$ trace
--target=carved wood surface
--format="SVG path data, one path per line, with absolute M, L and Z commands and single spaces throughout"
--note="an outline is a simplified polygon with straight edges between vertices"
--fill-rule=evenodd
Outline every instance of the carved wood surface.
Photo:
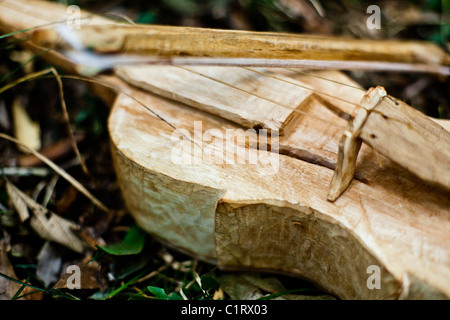
M 310 279 L 341 298 L 403 298 L 448 297 L 450 203 L 447 193 L 427 185 L 387 159 L 383 159 L 383 168 L 372 167 L 372 181 L 353 181 L 349 189 L 333 204 L 325 200 L 333 170 L 325 166 L 304 161 L 292 156 L 278 155 L 278 170 L 274 171 L 273 153 L 237 146 L 237 153 L 259 154 L 266 164 L 217 164 L 199 151 L 186 136 L 194 138 L 194 121 L 201 121 L 203 135 L 209 130 L 240 129 L 240 126 L 210 114 L 138 91 L 132 94 L 180 130 L 185 130 L 185 136 L 173 138 L 174 129 L 125 96 L 119 96 L 111 113 L 110 126 L 113 153 L 119 178 L 130 210 L 142 227 L 175 246 L 207 260 L 215 260 L 220 267 L 231 269 L 259 269 L 292 274 Z M 369 290 L 366 285 L 367 269 L 371 264 L 382 268 L 382 290 Z M 173 154 L 181 141 L 192 148 L 184 162 L 175 164 Z M 376 155 L 368 151 L 361 160 L 374 164 L 378 163 Z M 216 151 L 225 152 L 219 145 L 215 145 Z M 301 135 L 308 143 L 307 131 Z
M 119 183 L 129 210 L 140 226 L 161 240 L 187 253 L 213 263 L 224 269 L 263 270 L 303 277 L 312 281 L 338 297 L 346 299 L 357 298 L 383 299 L 450 298 L 450 202 L 448 192 L 429 185 L 392 161 L 363 144 L 358 157 L 355 177 L 346 192 L 333 203 L 326 200 L 329 185 L 336 163 L 339 140 L 350 116 L 355 112 L 355 106 L 338 99 L 343 97 L 353 103 L 360 101 L 365 91 L 284 70 L 277 70 L 274 75 L 291 83 L 232 68 L 227 69 L 188 67 L 198 73 L 181 71 L 172 67 L 156 67 L 152 69 L 117 69 L 117 75 L 96 78 L 130 92 L 132 97 L 123 93 L 116 95 L 108 91 L 98 90 L 106 100 L 113 104 L 109 121 L 112 153 Z M 0 27 L 3 32 L 17 31 L 66 18 L 65 6 L 39 1 L 7 0 L 0 3 Z M 78 72 L 78 67 L 58 51 L 45 53 L 44 58 L 70 72 Z M 381 290 L 370 290 L 367 285 L 369 266 L 378 266 L 381 272 Z M 33 42 L 24 42 L 25 46 L 39 53 L 42 49 L 39 36 L 51 35 L 31 30 L 16 37 L 33 36 Z M 255 126 L 280 131 L 279 140 L 266 141 L 264 137 L 249 129 Z M 357 86 L 342 73 L 325 71 L 315 75 Z M 230 82 L 235 86 L 263 97 L 257 97 L 200 76 L 198 72 Z M 227 130 L 232 130 L 234 137 L 233 152 L 228 153 L 220 137 L 226 136 Z M 292 83 L 311 86 L 319 92 L 332 94 L 335 98 L 294 87 Z M 95 18 L 92 23 L 103 24 L 111 21 Z M 448 121 L 436 121 L 443 127 L 449 128 Z M 299 112 L 288 108 L 280 108 L 279 104 L 291 106 Z M 433 59 L 433 51 L 424 51 Z M 405 53 L 405 60 L 412 58 Z

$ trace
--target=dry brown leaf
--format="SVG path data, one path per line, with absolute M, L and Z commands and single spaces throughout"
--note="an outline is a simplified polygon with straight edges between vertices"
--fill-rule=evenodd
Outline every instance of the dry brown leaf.
M 31 149 L 35 150 L 39 150 L 41 148 L 40 127 L 39 123 L 36 122 L 31 119 L 25 109 L 20 97 L 14 100 L 12 106 L 12 110 L 14 125 L 14 133 L 17 139 L 25 145 Z M 19 147 L 22 151 L 26 151 L 26 149 Z
M 11 200 L 19 213 L 20 217 L 30 217 L 30 224 L 35 231 L 44 239 L 56 242 L 69 248 L 78 253 L 82 253 L 86 247 L 86 244 L 72 231 L 77 229 L 77 225 L 71 221 L 63 218 L 50 211 L 46 208 L 42 206 L 17 188 L 7 179 L 7 189 Z M 28 209 L 32 209 L 33 215 L 30 215 Z M 25 214 L 25 209 L 29 213 Z
M 42 161 L 46 164 L 70 183 L 79 191 L 89 198 L 93 203 L 95 205 L 102 210 L 109 213 L 109 209 L 99 200 L 95 197 L 81 184 L 64 170 L 57 165 L 46 157 L 39 153 L 29 148 L 18 140 L 6 134 L 0 133 L 0 138 L 2 138 L 15 143 L 27 149 L 27 151 L 31 153 Z M 1 94 L 3 88 L 1 88 L 0 91 Z
M 218 290 L 214 292 L 213 299 L 214 300 L 223 300 L 225 298 L 224 291 L 223 292 L 222 288 L 219 288 Z
M 6 240 L 4 239 L 0 241 L 0 272 L 14 279 L 18 279 L 16 275 L 7 254 L 8 250 L 8 245 Z M 23 286 L 19 283 L 11 280 L 0 276 L 0 300 L 11 300 L 21 288 Z M 25 286 L 20 294 L 16 299 L 19 300 L 40 300 L 43 298 L 43 294 L 41 291 L 37 291 L 29 286 Z
M 71 138 L 67 138 L 59 141 L 51 145 L 45 147 L 40 150 L 40 153 L 51 160 L 54 161 L 68 154 L 72 151 L 72 143 Z M 42 165 L 43 163 L 42 161 L 31 154 L 23 154 L 19 156 L 19 165 L 22 167 L 33 167 Z M 74 137 L 76 143 L 81 142 L 85 138 L 85 134 L 75 134 Z
M 58 281 L 62 265 L 62 257 L 51 244 L 50 242 L 45 242 L 44 246 L 41 249 L 37 257 L 38 261 L 36 272 L 39 279 L 43 281 L 46 287 Z
M 21 287 L 20 284 L 0 276 L 0 300 L 10 300 Z M 6 244 L 2 239 L 0 242 L 0 272 L 6 275 L 15 279 L 17 278 L 13 268 L 8 258 L 7 253 Z
M 29 214 L 28 207 L 25 201 L 21 198 L 21 193 L 17 192 L 17 188 L 11 183 L 7 180 L 6 186 L 7 192 L 17 211 L 22 222 L 27 220 L 28 219 L 30 215 Z
M 86 196 L 98 207 L 105 212 L 109 211 L 105 205 L 95 197 L 82 185 L 65 171 L 50 160 L 21 141 L 6 134 L 0 133 L 0 137 L 15 143 L 25 151 L 32 153 L 36 157 L 49 166 L 69 182 L 77 189 Z M 0 87 L 0 94 L 5 91 L 6 91 L 20 83 L 32 80 L 40 77 L 48 73 L 52 73 L 54 76 L 58 84 L 60 100 L 66 120 L 68 120 L 67 109 L 65 103 L 61 78 L 55 68 L 51 67 L 46 69 L 26 75 L 4 86 Z M 70 125 L 70 120 L 68 124 L 70 137 L 72 142 L 73 148 L 79 160 L 84 172 L 89 173 L 83 159 L 80 154 Z

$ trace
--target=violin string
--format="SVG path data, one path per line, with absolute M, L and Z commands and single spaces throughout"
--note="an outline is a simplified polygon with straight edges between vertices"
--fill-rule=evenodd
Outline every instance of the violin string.
M 326 123 L 331 126 L 337 127 L 342 130 L 342 127 L 337 125 L 334 123 L 300 110 L 294 107 L 288 106 L 252 92 L 247 91 L 243 89 L 215 78 L 206 75 L 188 68 L 180 66 L 174 66 L 196 74 L 209 79 L 223 84 L 238 90 L 265 100 L 282 107 L 315 119 Z M 332 95 L 327 93 L 321 92 L 310 87 L 306 86 L 284 79 L 262 72 L 250 68 L 240 67 L 252 72 L 255 72 L 264 76 L 272 78 L 310 91 L 319 94 L 333 98 L 353 105 L 358 106 L 359 104 L 352 102 L 346 100 Z M 337 81 L 332 80 L 295 70 L 295 72 L 329 81 L 343 85 L 348 85 Z
M 331 126 L 336 127 L 342 130 L 344 129 L 335 123 L 313 115 L 304 111 L 298 109 L 298 108 L 289 106 L 268 98 L 243 89 L 235 86 L 231 84 L 209 76 L 193 70 L 186 67 L 178 66 L 174 66 L 196 74 L 200 76 L 205 77 L 211 80 L 233 88 L 240 91 L 267 101 L 286 109 L 292 110 L 292 111 L 315 119 L 326 123 Z M 334 96 L 330 94 L 316 90 L 310 87 L 302 85 L 298 83 L 277 77 L 277 76 L 272 75 L 249 68 L 245 67 L 240 67 L 246 70 L 260 74 L 264 76 L 268 77 L 302 88 L 318 94 L 326 96 L 348 103 L 352 105 L 359 106 L 359 104 L 355 103 L 339 97 Z M 295 72 L 329 81 L 343 85 L 348 85 L 334 80 L 327 79 L 322 77 L 313 75 L 296 70 Z
M 272 103 L 283 108 L 285 108 L 314 119 L 328 124 L 329 125 L 337 128 L 341 130 L 345 130 L 345 128 L 333 122 L 326 120 L 322 118 L 306 112 L 294 107 L 288 106 L 266 97 L 257 94 L 238 87 L 226 82 L 204 74 L 186 67 L 178 66 L 173 66 L 179 68 L 198 75 L 227 86 L 245 93 L 267 101 Z M 322 94 L 311 88 L 304 87 L 309 90 L 317 93 Z M 353 105 L 357 105 L 356 103 L 352 103 Z M 330 97 L 337 98 L 332 96 Z M 264 74 L 268 76 L 270 75 Z M 325 94 L 329 96 L 331 95 Z M 279 80 L 281 79 L 276 79 Z
M 366 90 L 360 87 L 352 85 L 335 80 L 324 77 L 306 72 L 291 68 L 286 68 L 286 70 L 292 71 L 292 72 L 320 79 L 326 81 L 341 85 L 351 88 L 366 92 Z
M 302 85 L 298 83 L 272 75 L 253 69 L 245 67 L 242 67 L 242 68 L 262 75 L 268 77 L 299 87 L 313 92 L 322 95 L 327 96 L 332 98 L 355 106 L 359 106 L 359 104 L 354 102 L 349 101 L 345 99 L 323 92 L 322 92 L 310 87 Z
M 99 84 L 105 87 L 113 90 L 124 95 L 133 100 L 138 104 L 145 109 L 155 117 L 167 125 L 174 130 L 179 132 L 182 136 L 201 149 L 203 155 L 203 147 L 198 144 L 195 140 L 191 139 L 191 137 L 187 136 L 173 124 L 168 120 L 150 107 L 142 101 L 135 97 L 124 89 L 119 86 L 100 79 L 94 79 L 87 77 L 75 75 L 61 75 L 60 77 L 62 78 L 79 80 L 95 84 Z

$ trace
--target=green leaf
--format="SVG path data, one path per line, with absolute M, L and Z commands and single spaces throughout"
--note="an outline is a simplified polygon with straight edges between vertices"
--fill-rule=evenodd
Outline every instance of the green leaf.
M 178 294 L 174 292 L 172 292 L 168 294 L 168 300 L 183 300 L 181 296 Z
M 215 291 L 219 289 L 220 285 L 219 281 L 214 274 L 209 274 L 201 276 L 201 280 L 203 287 L 204 290 L 209 291 Z
M 122 242 L 118 243 L 111 244 L 104 246 L 98 246 L 103 250 L 108 253 L 112 255 L 130 255 L 139 254 L 142 250 L 145 243 L 146 233 L 136 225 L 135 225 L 130 228 Z
M 174 292 L 172 292 L 168 294 L 166 294 L 165 290 L 162 288 L 152 286 L 148 286 L 147 288 L 157 299 L 162 300 L 182 300 L 181 296 Z
M 162 288 L 152 286 L 148 286 L 147 288 L 150 292 L 151 293 L 158 299 L 164 300 L 168 300 L 168 295 L 166 294 L 164 289 Z

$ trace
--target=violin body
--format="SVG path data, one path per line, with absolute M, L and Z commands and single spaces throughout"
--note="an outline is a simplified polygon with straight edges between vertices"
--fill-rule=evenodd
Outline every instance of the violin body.
M 220 104 L 215 111 L 211 105 L 207 110 L 192 98 L 198 85 L 194 79 L 183 78 L 192 91 L 184 90 L 182 100 L 175 91 L 173 96 L 190 104 L 173 101 L 145 91 L 129 88 L 139 103 L 120 93 L 112 109 L 109 124 L 112 152 L 119 182 L 128 208 L 140 226 L 165 243 L 200 259 L 213 263 L 226 270 L 259 270 L 292 275 L 308 279 L 341 299 L 399 299 L 449 298 L 450 203 L 447 190 L 428 184 L 407 170 L 363 143 L 358 154 L 354 178 L 345 192 L 333 202 L 326 200 L 338 157 L 339 142 L 346 123 L 345 117 L 332 111 L 334 107 L 343 110 L 345 103 L 315 94 L 306 95 L 300 89 L 296 94 L 288 84 L 279 82 L 270 95 L 279 94 L 278 101 L 297 101 L 293 105 L 317 117 L 301 113 L 286 115 L 287 122 L 278 121 L 282 134 L 275 135 L 275 131 L 252 130 L 252 126 L 225 118 Z M 251 92 L 258 92 L 258 88 L 275 85 L 267 78 L 256 80 L 247 73 L 237 81 Z M 360 99 L 364 92 L 347 87 L 327 85 L 328 93 L 346 91 L 346 99 Z M 119 84 L 127 86 L 123 80 L 149 90 L 139 77 L 130 80 L 136 73 L 121 70 Z M 320 81 L 285 73 L 278 76 L 291 76 L 293 81 L 306 82 L 320 90 Z M 356 85 L 339 72 L 322 72 L 320 76 Z M 154 85 L 162 79 L 155 79 L 160 70 L 150 70 L 152 78 L 141 68 L 142 77 Z M 379 289 L 375 289 L 370 283 L 373 270 L 379 272 Z M 259 109 L 256 101 L 241 105 L 241 112 Z M 212 97 L 218 95 L 212 84 L 207 87 Z M 232 93 L 215 100 L 227 99 L 232 104 Z M 226 139 L 228 131 L 234 134 L 233 143 Z M 274 123 L 274 115 L 260 122 Z M 248 118 L 265 117 L 259 111 Z M 233 70 L 222 68 L 223 77 Z M 141 103 L 149 107 L 158 117 L 149 112 Z M 175 74 L 171 83 L 177 87 Z M 208 99 L 202 96 L 202 104 Z
M 92 88 L 112 107 L 108 124 L 112 156 L 122 194 L 130 213 L 142 228 L 164 243 L 190 255 L 214 264 L 225 270 L 260 270 L 305 278 L 341 299 L 450 299 L 450 270 L 449 123 L 429 118 L 394 98 L 383 97 L 373 105 L 364 105 L 369 93 L 341 72 L 325 71 L 306 74 L 280 68 L 267 70 L 232 67 L 140 66 L 114 66 L 110 76 L 95 75 L 88 80 L 100 83 Z M 108 53 L 161 54 L 147 59 L 155 63 L 196 62 L 207 61 L 168 56 L 184 53 L 206 56 L 215 49 L 221 64 L 230 58 L 263 60 L 233 60 L 262 67 L 271 58 L 280 67 L 280 56 L 300 67 L 316 56 L 318 47 L 322 52 L 321 58 L 336 66 L 334 57 L 366 59 L 370 61 L 349 61 L 351 67 L 393 67 L 392 62 L 402 70 L 448 74 L 449 55 L 435 45 L 414 42 L 404 46 L 405 51 L 398 52 L 392 42 L 375 41 L 363 42 L 311 37 L 284 36 L 280 52 L 270 52 L 282 35 L 192 29 L 118 25 L 108 19 L 82 12 L 83 24 L 79 40 L 96 54 Z M 67 19 L 66 6 L 44 1 L 7 0 L 0 3 L 0 30 L 5 33 L 28 29 L 13 36 L 23 41 L 23 45 L 66 72 L 78 73 L 83 69 L 62 50 L 44 51 L 62 39 L 50 23 Z M 330 197 L 330 183 L 337 181 L 338 191 Z M 220 48 L 211 40 L 219 37 L 225 47 Z M 323 68 L 323 61 L 311 65 Z M 296 55 L 294 47 L 302 49 Z M 141 43 L 145 52 L 138 50 Z

